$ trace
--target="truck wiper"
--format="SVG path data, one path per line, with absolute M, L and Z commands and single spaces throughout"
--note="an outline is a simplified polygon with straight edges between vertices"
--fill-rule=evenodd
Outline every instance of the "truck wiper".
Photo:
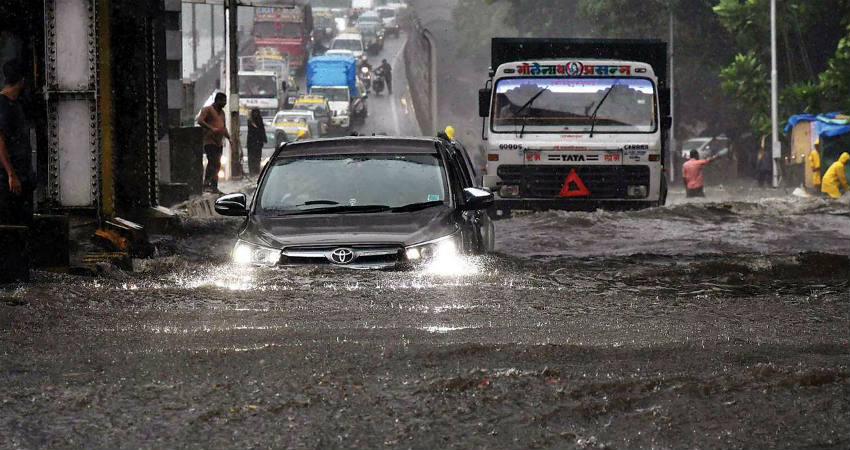
M 392 212 L 409 212 L 416 211 L 433 207 L 437 206 L 444 205 L 444 201 L 441 200 L 437 201 L 431 201 L 427 202 L 415 203 L 410 204 L 399 207 L 392 208 Z
M 343 205 L 331 206 L 298 211 L 287 214 L 285 215 L 303 215 L 312 214 L 335 213 L 373 213 L 389 211 L 392 207 L 385 205 L 357 205 L 355 206 Z
M 549 90 L 549 86 L 546 86 L 541 89 L 524 104 L 514 113 L 514 116 L 517 116 L 527 108 L 531 106 L 536 99 L 545 92 Z M 526 124 L 526 120 L 529 116 L 521 116 L 523 119 L 522 127 L 519 136 L 521 139 L 524 134 Z
M 600 108 L 605 101 L 613 90 L 613 88 L 619 83 L 615 82 L 611 86 L 605 93 L 597 105 L 592 114 L 590 118 L 591 120 L 591 126 L 590 131 L 589 138 L 592 138 L 595 125 L 597 118 L 597 114 Z

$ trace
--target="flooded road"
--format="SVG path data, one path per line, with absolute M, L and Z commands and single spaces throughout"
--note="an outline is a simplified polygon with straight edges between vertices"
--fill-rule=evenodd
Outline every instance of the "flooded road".
M 137 263 L 134 273 L 104 266 L 97 278 L 37 272 L 32 284 L 4 287 L 0 293 L 0 448 L 831 448 L 846 448 L 850 442 L 850 220 L 848 203 L 785 197 L 694 203 L 674 199 L 671 206 L 635 212 L 537 213 L 497 222 L 497 255 L 461 261 L 458 265 L 407 272 L 348 271 L 329 268 L 244 269 L 226 263 L 238 219 L 185 219 L 180 236 L 155 236 L 158 257 Z

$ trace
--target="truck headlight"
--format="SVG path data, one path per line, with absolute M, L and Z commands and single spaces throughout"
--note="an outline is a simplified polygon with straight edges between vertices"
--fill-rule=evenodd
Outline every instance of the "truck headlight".
M 628 185 L 627 188 L 627 196 L 631 198 L 643 198 L 647 197 L 648 190 L 646 185 Z
M 233 260 L 236 264 L 245 265 L 251 265 L 272 266 L 278 263 L 280 259 L 281 252 L 280 250 L 253 244 L 239 240 L 235 246 L 232 253 Z
M 456 233 L 437 239 L 410 246 L 405 248 L 405 254 L 409 262 L 422 262 L 445 258 L 453 258 L 457 256 L 459 252 L 460 242 L 460 233 Z
M 519 185 L 502 185 L 499 189 L 499 195 L 504 198 L 511 197 L 518 197 L 520 193 Z

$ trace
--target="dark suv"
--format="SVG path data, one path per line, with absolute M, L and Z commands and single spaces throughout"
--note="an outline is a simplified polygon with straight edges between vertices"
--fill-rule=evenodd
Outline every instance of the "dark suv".
M 461 145 L 441 139 L 372 137 L 346 137 L 289 143 L 280 147 L 263 170 L 256 193 L 250 206 L 244 193 L 222 196 L 214 206 L 220 215 L 247 216 L 232 254 L 236 263 L 268 266 L 305 264 L 334 265 L 362 268 L 385 268 L 410 266 L 460 254 L 478 254 L 492 252 L 494 245 L 494 229 L 486 210 L 493 201 L 492 193 L 481 188 L 469 158 Z

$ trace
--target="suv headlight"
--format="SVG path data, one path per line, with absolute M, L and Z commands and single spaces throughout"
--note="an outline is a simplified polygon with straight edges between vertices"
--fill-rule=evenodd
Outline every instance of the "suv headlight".
M 236 264 L 245 265 L 254 265 L 271 266 L 275 265 L 279 262 L 281 254 L 280 250 L 253 244 L 239 240 L 235 246 L 232 253 L 233 260 Z
M 413 262 L 429 261 L 439 258 L 451 258 L 456 256 L 460 253 L 462 246 L 460 232 L 455 232 L 453 234 L 437 239 L 410 246 L 405 248 L 405 254 L 408 261 Z

